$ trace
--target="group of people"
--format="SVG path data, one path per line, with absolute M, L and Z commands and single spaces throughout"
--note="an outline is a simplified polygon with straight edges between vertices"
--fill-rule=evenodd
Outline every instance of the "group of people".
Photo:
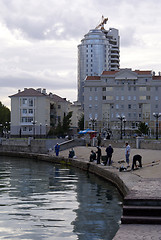
M 90 158 L 90 162 L 92 162 L 96 160 L 98 165 L 99 164 L 100 164 L 101 159 L 101 155 L 102 155 L 100 146 L 97 146 L 97 150 L 95 153 L 92 149 L 91 151 Z M 105 152 L 106 150 L 106 157 L 104 162 L 102 163 L 106 166 L 108 163 L 109 167 L 112 163 L 112 155 L 114 151 L 114 150 L 111 145 L 110 143 L 109 145 L 106 149 Z M 137 162 L 139 163 L 138 167 L 142 167 L 142 159 L 141 155 L 137 154 L 133 156 L 132 167 L 131 169 L 134 170 L 134 167 L 137 168 Z M 130 152 L 131 148 L 129 144 L 127 143 L 129 142 L 126 142 L 125 151 L 125 157 L 127 165 L 127 168 L 130 167 L 129 162 Z
M 95 153 L 92 149 L 91 151 L 90 158 L 90 162 L 97 161 L 97 164 L 100 164 L 101 162 L 101 156 L 102 154 L 100 145 L 101 141 L 100 141 L 96 151 Z M 112 163 L 112 155 L 114 151 L 110 143 L 109 146 L 105 149 L 106 153 L 106 157 L 103 163 L 106 167 L 107 163 L 110 166 Z M 137 154 L 133 156 L 132 167 L 131 169 L 134 170 L 134 167 L 137 168 L 137 162 L 139 163 L 138 167 L 142 167 L 142 159 L 141 155 Z M 127 168 L 130 167 L 129 164 L 130 150 L 131 150 L 130 146 L 127 141 L 126 143 L 125 150 L 125 157 L 127 165 Z M 58 143 L 55 146 L 55 152 L 56 156 L 59 156 L 60 146 Z M 75 154 L 74 149 L 70 149 L 68 157 L 70 158 L 74 158 L 75 156 Z M 125 169 L 124 166 L 123 168 Z
M 97 160 L 97 164 L 100 164 L 101 162 L 101 156 L 102 154 L 100 146 L 97 146 L 97 150 L 95 153 L 92 149 L 91 151 L 90 158 L 90 162 L 94 162 L 92 161 Z M 113 152 L 114 151 L 110 143 L 109 145 L 106 149 L 107 157 L 106 155 L 106 160 L 104 161 L 104 165 L 107 165 L 108 162 L 110 166 L 111 165 L 111 161 Z

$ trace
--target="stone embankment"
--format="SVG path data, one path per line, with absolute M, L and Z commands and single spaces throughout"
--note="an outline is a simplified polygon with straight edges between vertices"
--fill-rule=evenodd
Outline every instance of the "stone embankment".
M 124 197 L 123 211 L 122 220 L 121 218 L 122 223 L 119 230 L 114 238 L 116 240 L 120 240 L 127 239 L 131 240 L 136 239 L 161 239 L 161 231 L 160 227 L 161 221 L 161 184 L 161 150 L 132 149 L 131 154 L 131 161 L 134 154 L 141 154 L 143 158 L 143 168 L 133 171 L 119 172 L 120 162 L 123 163 L 124 157 L 124 148 L 114 148 L 113 161 L 112 166 L 103 166 L 103 165 L 89 162 L 90 151 L 95 147 L 81 147 L 75 147 L 75 151 L 77 158 L 73 159 L 69 159 L 68 156 L 69 149 L 61 151 L 59 157 L 55 156 L 54 152 L 51 151 L 47 154 L 30 153 L 11 151 L 0 151 L 0 155 L 16 156 L 23 158 L 30 158 L 43 161 L 47 161 L 69 165 L 94 173 L 114 183 L 120 191 Z M 105 154 L 105 147 L 102 147 L 102 154 Z

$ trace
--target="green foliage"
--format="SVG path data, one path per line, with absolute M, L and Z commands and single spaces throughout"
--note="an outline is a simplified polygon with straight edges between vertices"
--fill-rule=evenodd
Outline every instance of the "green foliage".
M 143 134 L 148 135 L 149 129 L 148 125 L 144 122 L 140 122 L 138 127 L 138 131 L 139 135 L 141 132 Z
M 84 114 L 82 114 L 78 122 L 79 131 L 80 130 L 84 130 Z
M 0 102 L 0 125 L 1 123 L 4 127 L 6 124 L 6 122 L 10 122 L 10 110 Z
M 54 131 L 54 135 L 58 136 L 62 136 L 62 137 L 66 135 L 67 134 L 68 134 L 70 126 L 72 114 L 72 112 L 69 112 L 66 116 L 65 114 L 62 122 L 62 124 L 60 121 Z

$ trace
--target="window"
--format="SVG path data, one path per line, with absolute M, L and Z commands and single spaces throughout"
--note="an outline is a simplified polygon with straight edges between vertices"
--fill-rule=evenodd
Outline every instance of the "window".
M 106 87 L 106 91 L 112 91 L 113 89 L 113 87 Z
M 92 87 L 90 87 L 90 91 L 92 91 Z
M 116 105 L 116 109 L 119 109 L 119 105 L 117 103 Z
M 146 91 L 146 87 L 139 87 L 139 91 Z
M 106 96 L 106 100 L 113 100 L 113 96 Z
M 23 105 L 27 105 L 27 99 L 25 98 L 23 98 L 22 103 L 23 101 Z
M 29 110 L 29 114 L 33 114 L 33 109 L 29 109 L 28 112 Z
M 97 89 L 99 88 L 95 87 L 95 91 L 99 90 Z
M 26 126 L 25 128 L 24 126 L 22 129 L 23 132 L 26 132 L 27 130 Z
M 158 96 L 155 96 L 155 100 L 158 101 Z
M 95 98 L 96 102 L 98 99 L 98 97 L 96 95 Z
M 61 105 L 58 105 L 58 109 L 61 109 Z
M 104 87 L 103 86 L 102 91 L 106 91 L 106 87 Z
M 136 96 L 133 96 L 133 100 L 135 101 L 136 100 Z
M 146 96 L 146 99 L 149 100 L 150 100 L 150 96 Z
M 92 96 L 89 96 L 89 100 L 91 101 L 92 100 Z
M 128 104 L 128 109 L 131 109 L 131 104 Z
M 29 101 L 29 106 L 32 107 L 33 105 L 33 99 L 30 98 Z
M 131 96 L 128 96 L 128 100 L 131 100 Z
M 22 112 L 23 114 L 27 114 L 27 109 L 23 109 Z
M 121 96 L 121 100 L 124 100 L 124 96 Z
M 119 96 L 116 96 L 116 100 L 119 100 Z
M 90 103 L 89 108 L 92 108 L 92 105 Z
M 146 100 L 146 96 L 140 96 L 139 99 L 142 100 Z
M 103 95 L 102 100 L 106 100 L 106 96 L 104 96 Z

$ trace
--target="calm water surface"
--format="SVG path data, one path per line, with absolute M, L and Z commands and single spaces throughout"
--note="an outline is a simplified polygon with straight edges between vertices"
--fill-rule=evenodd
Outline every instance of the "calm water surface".
M 121 206 L 122 198 L 115 187 L 109 183 L 93 175 L 74 168 L 68 168 L 57 165 L 26 159 L 20 159 L 4 157 L 0 156 L 0 239 L 35 240 L 107 240 L 112 239 L 118 229 L 123 207 Z

